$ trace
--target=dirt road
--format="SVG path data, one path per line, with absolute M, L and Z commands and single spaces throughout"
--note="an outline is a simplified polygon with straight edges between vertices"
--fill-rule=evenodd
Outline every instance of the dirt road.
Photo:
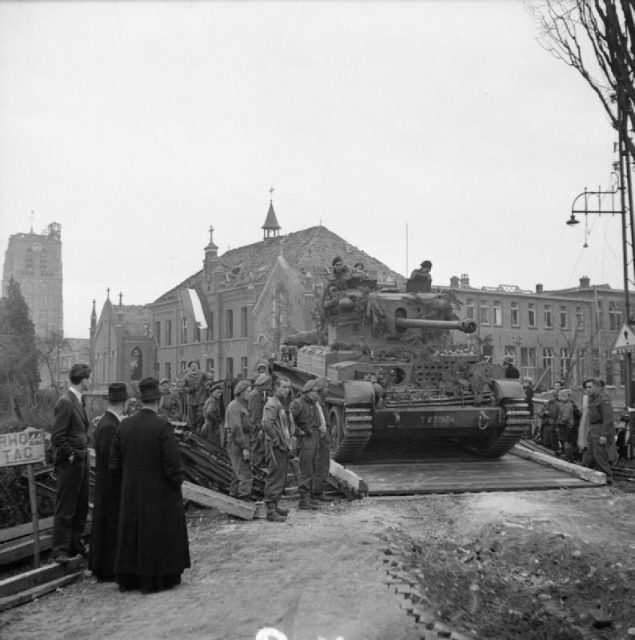
M 266 640 L 404 640 L 447 637 L 512 638 L 626 638 L 628 629 L 635 626 L 632 586 L 635 575 L 635 495 L 604 487 L 561 491 L 423 496 L 411 499 L 370 499 L 326 505 L 316 513 L 293 510 L 287 523 L 244 522 L 221 516 L 211 510 L 188 509 L 192 565 L 179 588 L 158 594 L 120 593 L 114 585 L 99 584 L 90 577 L 30 604 L 0 614 L 0 637 L 7 640 L 105 638 L 114 640 L 171 639 Z

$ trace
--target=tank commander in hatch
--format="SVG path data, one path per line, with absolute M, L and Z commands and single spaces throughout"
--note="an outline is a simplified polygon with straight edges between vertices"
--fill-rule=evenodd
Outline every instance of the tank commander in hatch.
M 332 259 L 332 275 L 334 283 L 334 288 L 339 289 L 345 288 L 350 277 L 350 272 L 348 267 L 344 264 L 343 260 L 339 255 Z
M 420 267 L 413 270 L 410 276 L 410 280 L 415 286 L 414 290 L 418 292 L 431 292 L 431 282 L 432 284 L 431 274 L 432 262 L 429 260 L 425 260 L 420 263 Z

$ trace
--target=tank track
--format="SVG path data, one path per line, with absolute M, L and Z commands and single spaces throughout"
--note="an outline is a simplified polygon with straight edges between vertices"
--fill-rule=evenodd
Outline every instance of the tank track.
M 505 416 L 505 425 L 503 430 L 499 436 L 494 439 L 483 449 L 479 449 L 479 456 L 486 458 L 497 458 L 507 453 L 510 449 L 530 432 L 531 420 L 527 403 L 520 401 L 509 401 L 502 405 Z
M 372 418 L 372 410 L 370 406 L 345 406 L 343 413 L 343 418 L 344 422 L 342 426 L 343 436 L 339 444 L 337 451 L 333 454 L 333 459 L 338 462 L 350 462 L 360 455 L 370 439 L 373 427 Z

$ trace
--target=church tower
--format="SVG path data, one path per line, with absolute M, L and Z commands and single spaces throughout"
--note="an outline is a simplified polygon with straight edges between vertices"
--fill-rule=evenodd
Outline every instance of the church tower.
M 281 228 L 279 224 L 273 207 L 272 198 L 270 200 L 270 204 L 266 219 L 262 227 L 263 231 L 263 240 L 273 237 L 278 237 Z M 273 186 L 270 190 L 271 195 L 273 192 Z
M 61 233 L 61 224 L 53 222 L 40 234 L 35 233 L 32 227 L 29 233 L 20 233 L 10 236 L 5 255 L 2 286 L 2 295 L 6 294 L 11 277 L 20 284 L 22 294 L 29 308 L 37 337 L 48 337 L 53 332 L 63 336 L 62 252 Z

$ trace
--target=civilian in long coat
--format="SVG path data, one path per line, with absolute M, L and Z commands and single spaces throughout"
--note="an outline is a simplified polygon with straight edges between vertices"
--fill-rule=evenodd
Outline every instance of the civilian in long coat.
M 94 505 L 93 511 L 89 563 L 91 571 L 98 579 L 103 581 L 114 580 L 114 566 L 116 553 L 118 516 L 121 484 L 119 474 L 109 470 L 109 463 L 111 450 L 115 435 L 121 421 L 128 394 L 125 383 L 117 382 L 109 385 L 108 394 L 108 407 L 98 424 L 94 433 L 95 463 Z
M 181 489 L 182 470 L 180 457 L 172 426 L 157 414 L 160 393 L 158 380 L 146 377 L 139 385 L 143 407 L 137 414 L 122 421 L 114 443 L 111 459 L 111 469 L 120 469 L 122 474 L 121 501 L 119 513 L 117 553 L 115 564 L 116 578 L 121 590 L 137 588 L 149 593 L 180 584 L 182 571 L 190 566 L 189 549 Z

